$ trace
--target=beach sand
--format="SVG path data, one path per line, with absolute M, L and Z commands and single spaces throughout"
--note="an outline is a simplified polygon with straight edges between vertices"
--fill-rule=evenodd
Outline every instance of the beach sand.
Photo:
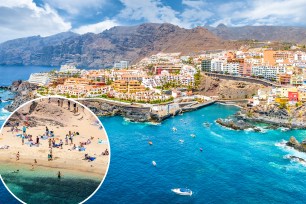
M 8 145 L 9 149 L 0 149 L 0 163 L 2 167 L 4 163 L 15 164 L 16 168 L 11 171 L 21 168 L 33 168 L 32 165 L 34 165 L 34 171 L 40 167 L 48 168 L 52 171 L 60 171 L 63 175 L 73 173 L 79 174 L 80 178 L 85 177 L 90 177 L 94 179 L 102 180 L 107 170 L 110 159 L 110 156 L 102 155 L 106 148 L 109 150 L 109 143 L 105 132 L 102 126 L 100 126 L 95 116 L 85 108 L 85 109 L 79 104 L 77 104 L 78 109 L 78 113 L 73 113 L 73 101 L 69 111 L 67 107 L 67 100 L 63 100 L 63 106 L 58 106 L 57 98 L 51 98 L 50 104 L 47 98 L 37 100 L 37 104 L 30 103 L 18 110 L 9 120 L 12 123 L 19 122 L 19 131 L 10 132 L 11 128 L 7 125 L 3 128 L 0 137 L 0 146 Z M 46 125 L 49 130 L 54 132 L 54 137 L 57 145 L 62 138 L 63 144 L 63 149 L 59 148 L 52 148 L 53 160 L 48 162 L 48 155 L 50 151 L 48 139 L 44 140 L 40 138 L 39 142 L 39 146 L 34 145 L 32 146 L 26 144 L 29 140 L 25 139 L 25 144 L 22 145 L 22 138 L 15 135 L 22 134 L 22 128 L 23 124 L 29 125 L 25 133 L 32 135 L 33 141 L 36 142 L 36 136 L 41 136 L 45 134 Z M 73 145 L 69 144 L 65 146 L 65 137 L 69 131 L 80 133 L 73 137 L 73 143 L 78 147 L 80 142 L 85 142 L 91 138 L 91 143 L 85 146 L 85 151 L 72 150 Z M 85 154 L 97 158 L 93 161 L 89 162 L 83 158 Z M 16 161 L 16 155 L 18 151 L 21 157 Z M 103 141 L 99 145 L 98 140 Z M 33 163 L 36 158 L 37 163 Z

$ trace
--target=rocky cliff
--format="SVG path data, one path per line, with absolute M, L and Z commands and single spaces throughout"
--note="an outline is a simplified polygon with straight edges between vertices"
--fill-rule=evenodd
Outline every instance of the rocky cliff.
M 225 24 L 221 24 L 216 27 L 212 27 L 206 26 L 209 30 L 219 37 L 226 40 L 244 40 L 248 39 L 248 40 L 271 41 L 275 41 L 288 42 L 299 43 L 306 44 L 306 28 L 302 27 L 286 26 L 250 26 L 234 27 L 230 27 L 223 25 Z
M 187 54 L 191 54 L 199 51 L 216 49 L 233 48 L 238 46 L 234 43 L 223 41 L 205 28 L 199 27 L 192 29 L 185 29 L 168 23 L 160 24 L 147 23 L 136 26 L 121 26 L 115 27 L 98 34 L 88 33 L 83 35 L 79 35 L 71 33 L 67 33 L 60 35 L 43 38 L 38 36 L 27 38 L 13 40 L 0 44 L 0 64 L 5 65 L 36 65 L 57 66 L 67 63 L 75 63 L 79 66 L 84 67 L 107 67 L 112 66 L 114 62 L 122 60 L 127 60 L 133 63 L 146 56 L 157 53 L 162 51 L 167 52 L 182 52 Z

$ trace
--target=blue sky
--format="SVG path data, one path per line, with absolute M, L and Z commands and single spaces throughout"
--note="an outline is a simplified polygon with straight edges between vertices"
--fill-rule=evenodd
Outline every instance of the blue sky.
M 188 28 L 207 25 L 215 26 L 221 23 L 230 26 L 257 25 L 281 25 L 306 26 L 306 7 L 305 0 L 236 0 L 232 1 L 218 0 L 111 0 L 9 0 L 1 0 L 0 5 L 0 42 L 17 38 L 36 35 L 47 36 L 61 32 L 72 31 L 81 34 L 89 32 L 99 33 L 114 26 L 123 25 L 133 25 L 148 22 L 161 23 L 165 22 L 175 24 L 181 27 Z

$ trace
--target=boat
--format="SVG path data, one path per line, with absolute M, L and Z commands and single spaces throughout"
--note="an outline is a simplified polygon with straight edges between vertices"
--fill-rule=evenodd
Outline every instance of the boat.
M 152 165 L 155 166 L 157 165 L 155 161 L 152 161 Z
M 195 138 L 197 136 L 194 134 L 190 134 L 191 137 Z
M 173 126 L 172 131 L 176 132 L 178 130 L 174 127 Z
M 210 127 L 210 123 L 209 122 L 205 122 L 202 124 L 206 127 Z
M 148 145 L 153 145 L 152 141 L 147 142 L 150 144 Z
M 180 139 L 179 141 L 180 143 L 184 143 L 184 140 Z
M 194 193 L 189 189 L 185 188 L 177 188 L 175 189 L 171 189 L 171 191 L 179 195 L 183 195 L 186 196 L 186 195 L 190 196 Z

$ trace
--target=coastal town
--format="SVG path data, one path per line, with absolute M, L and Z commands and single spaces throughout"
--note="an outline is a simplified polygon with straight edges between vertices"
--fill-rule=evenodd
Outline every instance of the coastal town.
M 36 93 L 40 95 L 57 95 L 74 98 L 102 98 L 129 103 L 152 104 L 158 104 L 177 101 L 183 98 L 190 101 L 195 101 L 200 97 L 195 97 L 193 91 L 197 89 L 204 75 L 212 77 L 221 77 L 244 81 L 255 80 L 255 82 L 266 86 L 258 86 L 258 90 L 256 94 L 253 93 L 251 97 L 247 95 L 243 99 L 249 99 L 249 105 L 256 106 L 263 103 L 270 104 L 274 103 L 294 105 L 297 103 L 306 101 L 306 86 L 304 80 L 306 77 L 306 52 L 301 51 L 294 47 L 287 50 L 274 50 L 267 48 L 249 48 L 242 47 L 240 50 L 208 51 L 202 54 L 191 56 L 183 55 L 180 53 L 159 53 L 143 59 L 136 64 L 130 65 L 128 61 L 115 62 L 113 68 L 107 69 L 79 69 L 75 66 L 71 64 L 62 65 L 60 69 L 44 73 L 32 73 L 28 81 L 40 86 Z M 219 99 L 232 99 L 219 95 L 202 98 L 204 102 Z

